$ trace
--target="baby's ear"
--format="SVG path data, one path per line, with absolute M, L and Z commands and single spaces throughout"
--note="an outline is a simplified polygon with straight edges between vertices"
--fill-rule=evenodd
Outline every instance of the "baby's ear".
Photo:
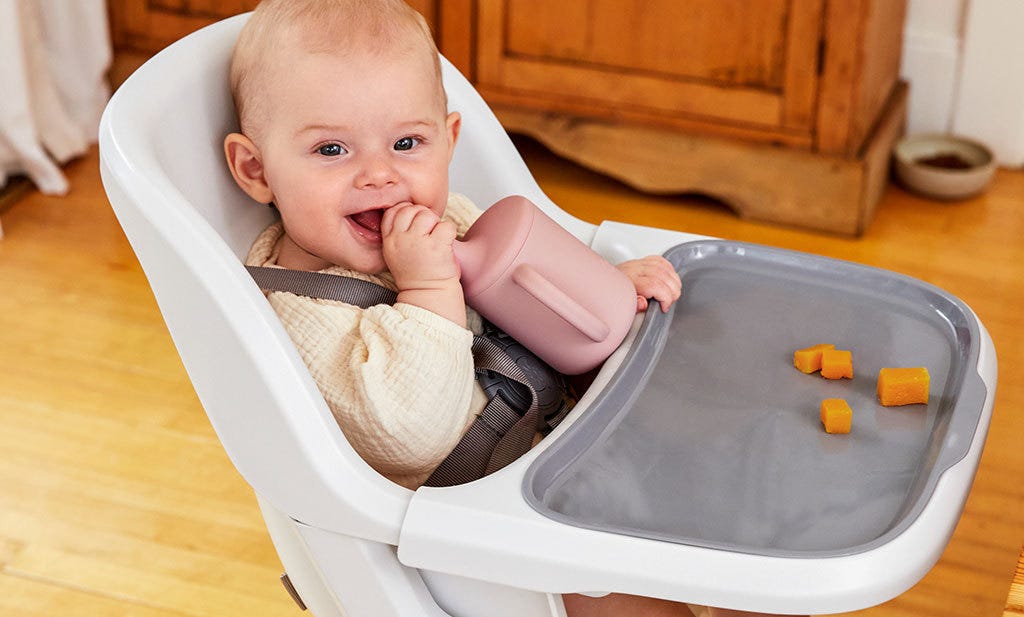
M 446 130 L 448 134 L 449 142 L 449 162 L 451 161 L 461 128 L 461 115 L 457 112 L 450 112 L 446 119 Z
M 224 139 L 224 150 L 228 166 L 237 184 L 251 197 L 258 202 L 267 204 L 273 201 L 273 193 L 266 180 L 262 160 L 257 146 L 247 137 L 239 133 L 231 133 Z

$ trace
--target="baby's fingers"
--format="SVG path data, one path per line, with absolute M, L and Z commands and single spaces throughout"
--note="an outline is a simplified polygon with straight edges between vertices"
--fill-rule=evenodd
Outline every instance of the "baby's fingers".
M 645 310 L 647 305 L 646 298 L 652 298 L 658 300 L 664 313 L 681 296 L 681 281 L 673 266 L 661 256 L 650 256 L 645 258 L 624 262 L 617 267 L 633 281 L 638 297 L 638 310 Z
M 681 287 L 674 287 L 671 283 L 663 281 L 658 281 L 647 293 L 647 297 L 652 297 L 659 302 L 662 312 L 667 312 L 669 308 L 681 295 Z
M 446 245 L 451 245 L 457 237 L 457 226 L 451 221 L 442 220 L 434 225 L 429 235 L 434 239 Z
M 652 298 L 658 301 L 663 312 L 667 312 L 668 308 L 679 298 L 681 293 L 680 288 L 673 285 L 671 280 L 654 276 L 645 276 L 636 282 L 636 289 L 638 297 L 647 298 Z
M 413 204 L 408 202 L 404 202 L 387 209 L 384 214 L 381 227 L 383 235 L 387 235 L 397 232 L 411 232 L 416 234 L 425 235 L 429 234 L 439 220 L 437 216 L 425 206 Z
M 396 231 L 401 231 L 408 228 L 409 221 L 411 220 L 414 206 L 409 202 L 402 202 L 384 210 L 381 222 L 381 233 L 386 236 L 391 234 Z
M 431 235 L 435 228 L 440 222 L 439 217 L 425 206 L 416 206 L 417 211 L 414 214 L 408 228 L 410 232 L 425 236 Z

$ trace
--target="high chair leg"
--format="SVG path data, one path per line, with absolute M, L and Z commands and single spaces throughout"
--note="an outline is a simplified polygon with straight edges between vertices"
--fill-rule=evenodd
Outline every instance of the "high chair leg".
M 326 584 L 332 589 L 346 617 L 453 617 L 439 607 L 425 585 L 417 570 L 403 566 L 398 560 L 393 546 L 341 535 L 297 523 L 297 527 Z
M 281 513 L 257 495 L 257 501 L 273 544 L 286 573 L 287 579 L 302 605 L 315 617 L 346 617 L 341 611 L 337 599 L 325 585 L 321 574 L 310 557 L 304 542 L 297 530 L 294 521 Z
M 566 617 L 561 595 L 543 593 L 407 567 L 399 562 L 395 548 L 389 545 L 341 535 L 301 524 L 282 514 L 264 500 L 257 497 L 267 527 L 282 563 L 297 594 L 315 617 Z
M 334 533 L 299 523 L 282 514 L 263 500 L 258 500 L 276 550 L 296 591 L 315 617 L 453 617 L 439 607 L 424 584 L 417 570 L 403 566 L 398 560 L 394 548 L 388 545 Z

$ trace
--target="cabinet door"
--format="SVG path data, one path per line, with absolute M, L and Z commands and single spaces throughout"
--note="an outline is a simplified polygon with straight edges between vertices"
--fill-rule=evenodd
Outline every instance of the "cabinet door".
M 171 43 L 200 28 L 225 18 L 254 9 L 260 0 L 108 0 L 108 8 L 111 18 L 113 45 L 120 50 L 130 50 L 148 53 L 154 53 Z M 433 25 L 437 14 L 436 0 L 408 0 L 408 4 L 423 14 L 429 24 Z
M 113 44 L 117 50 L 129 50 L 151 54 L 156 52 L 193 31 L 224 18 L 253 9 L 259 0 L 108 0 Z
M 809 148 L 814 125 L 823 0 L 562 0 L 488 0 L 478 3 L 476 81 L 480 90 L 491 102 L 562 111 L 594 117 L 617 117 L 679 125 L 695 125 L 715 131 L 759 134 L 766 139 Z

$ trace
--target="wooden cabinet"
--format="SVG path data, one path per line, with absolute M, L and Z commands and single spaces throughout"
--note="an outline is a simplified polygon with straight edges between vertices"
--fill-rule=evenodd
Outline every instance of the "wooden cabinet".
M 259 0 L 108 0 L 112 38 L 115 49 L 152 54 L 193 31 L 229 16 L 253 9 Z
M 112 38 L 115 49 L 153 54 L 182 37 L 200 28 L 230 16 L 255 9 L 260 0 L 108 0 Z M 436 0 L 408 0 L 409 4 L 422 13 L 432 25 L 436 16 Z
M 662 1 L 548 2 L 544 0 L 516 0 L 512 2 L 483 2 L 479 7 L 476 83 L 489 99 L 598 117 L 646 119 L 653 123 L 690 129 L 706 124 L 748 133 L 759 133 L 764 138 L 804 147 L 810 145 L 817 79 L 817 56 L 821 5 L 817 0 L 794 2 L 799 10 L 791 12 L 788 0 L 690 2 Z
M 906 90 L 897 82 L 905 5 L 901 0 L 623 0 L 461 0 L 441 3 L 441 50 L 467 74 L 509 130 L 529 134 L 562 155 L 652 192 L 701 192 L 722 199 L 740 213 L 753 218 L 849 234 L 861 233 L 870 219 L 887 177 L 889 148 L 902 129 Z
M 898 82 L 905 0 L 492 0 L 408 0 L 433 26 L 440 50 L 474 83 L 508 130 L 533 136 L 557 153 L 622 180 L 642 190 L 660 193 L 700 192 L 722 200 L 745 217 L 841 233 L 858 235 L 868 223 L 887 180 L 890 148 L 903 129 L 907 89 Z M 109 0 L 116 47 L 152 53 L 200 26 L 255 7 L 258 0 Z

